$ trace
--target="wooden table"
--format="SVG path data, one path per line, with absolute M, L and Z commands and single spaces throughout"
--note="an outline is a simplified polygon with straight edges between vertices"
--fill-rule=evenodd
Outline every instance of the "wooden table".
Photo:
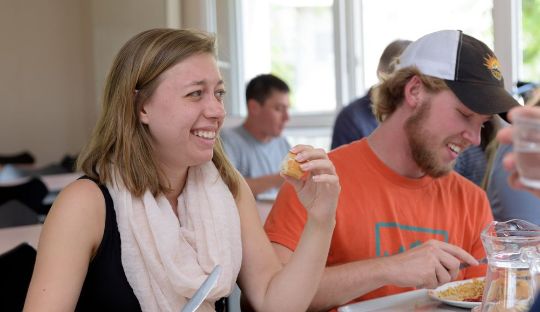
M 32 225 L 4 228 L 0 229 L 0 253 L 3 253 L 13 248 L 21 243 L 26 242 L 32 246 L 37 249 L 39 238 L 41 232 L 42 226 L 41 224 Z

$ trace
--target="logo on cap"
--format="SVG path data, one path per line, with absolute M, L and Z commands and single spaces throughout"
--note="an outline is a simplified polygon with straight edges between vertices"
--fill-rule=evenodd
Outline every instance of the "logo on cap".
M 484 64 L 486 67 L 490 72 L 493 77 L 500 81 L 502 78 L 502 74 L 500 71 L 500 64 L 497 58 L 493 55 L 489 55 L 485 57 L 484 58 L 485 62 Z

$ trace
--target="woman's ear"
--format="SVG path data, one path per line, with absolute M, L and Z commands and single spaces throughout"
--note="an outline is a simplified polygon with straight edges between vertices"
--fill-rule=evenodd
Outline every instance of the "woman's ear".
M 149 122 L 149 117 L 147 111 L 146 113 L 145 105 L 142 105 L 141 109 L 139 113 L 139 118 L 141 122 L 141 123 L 146 124 L 150 123 Z
M 419 77 L 415 75 L 409 80 L 405 86 L 404 93 L 404 97 L 406 101 L 405 100 L 407 106 L 408 105 L 411 107 L 416 107 L 421 101 L 423 86 L 422 82 Z

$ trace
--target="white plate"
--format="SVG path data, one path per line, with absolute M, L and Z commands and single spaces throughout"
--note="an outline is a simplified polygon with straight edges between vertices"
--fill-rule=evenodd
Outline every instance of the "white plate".
M 480 305 L 482 302 L 476 302 L 460 301 L 444 299 L 439 297 L 438 294 L 443 291 L 451 287 L 455 287 L 472 281 L 477 279 L 484 280 L 482 276 L 481 278 L 470 279 L 466 280 L 452 282 L 442 285 L 435 289 L 427 291 L 429 296 L 434 299 L 445 303 L 451 305 L 464 308 L 472 308 Z

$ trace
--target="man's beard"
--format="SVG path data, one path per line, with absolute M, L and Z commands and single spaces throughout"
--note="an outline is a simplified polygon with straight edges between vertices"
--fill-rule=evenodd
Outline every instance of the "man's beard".
M 405 123 L 405 131 L 409 144 L 410 149 L 413 159 L 423 172 L 431 177 L 436 178 L 446 175 L 453 169 L 453 163 L 445 164 L 438 160 L 436 151 L 437 145 L 436 139 L 431 136 L 431 131 L 423 126 L 428 118 L 432 103 L 427 100 L 422 103 L 418 109 L 418 111 L 408 118 Z

